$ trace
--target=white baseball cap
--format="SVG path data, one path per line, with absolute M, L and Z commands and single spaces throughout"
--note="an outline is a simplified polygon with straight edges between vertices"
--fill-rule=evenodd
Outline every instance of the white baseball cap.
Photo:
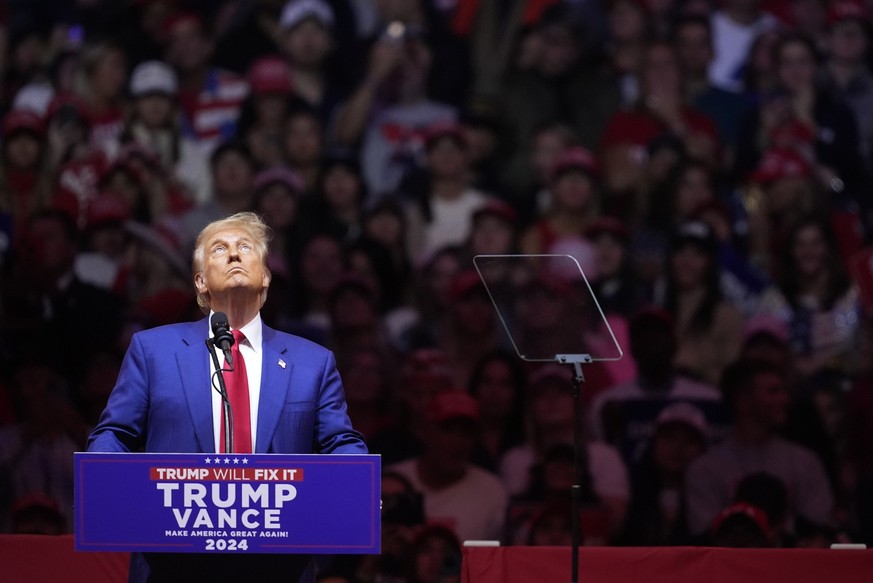
M 289 30 L 295 27 L 308 18 L 314 18 L 322 25 L 327 28 L 331 28 L 335 21 L 333 9 L 323 0 L 291 0 L 285 4 L 280 17 L 279 25 L 282 30 Z
M 175 96 L 178 91 L 178 84 L 176 74 L 170 66 L 161 61 L 147 61 L 137 66 L 132 73 L 130 83 L 130 91 L 133 96 L 137 97 L 149 94 L 157 93 Z

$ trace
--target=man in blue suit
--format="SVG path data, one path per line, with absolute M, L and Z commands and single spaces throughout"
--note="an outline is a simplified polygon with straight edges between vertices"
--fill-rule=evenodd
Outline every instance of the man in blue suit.
M 244 335 L 238 346 L 245 364 L 249 395 L 251 443 L 255 453 L 368 453 L 360 434 L 353 429 L 346 412 L 345 397 L 333 355 L 326 349 L 303 339 L 271 329 L 262 323 L 259 312 L 266 298 L 271 275 L 266 265 L 268 228 L 254 213 L 239 213 L 206 226 L 196 241 L 193 263 L 198 303 L 205 313 L 226 312 L 232 330 L 240 330 Z M 117 452 L 221 452 L 221 398 L 212 387 L 211 375 L 215 371 L 204 340 L 211 335 L 208 318 L 195 322 L 164 326 L 134 334 L 106 408 L 89 439 L 88 451 Z M 294 581 L 312 576 L 310 557 L 295 555 L 222 555 L 134 554 L 131 558 L 130 581 L 156 583 L 170 581 Z

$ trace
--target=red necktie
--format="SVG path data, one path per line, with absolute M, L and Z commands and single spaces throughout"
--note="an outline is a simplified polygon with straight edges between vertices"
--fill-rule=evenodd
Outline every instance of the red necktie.
M 246 338 L 240 330 L 232 330 L 235 341 L 231 349 L 231 354 L 234 370 L 229 372 L 223 372 L 229 400 L 232 409 L 233 427 L 233 453 L 252 453 L 249 390 L 245 362 L 239 349 L 241 342 Z M 221 452 L 225 454 L 225 430 L 224 417 L 222 416 L 221 426 L 220 445 Z

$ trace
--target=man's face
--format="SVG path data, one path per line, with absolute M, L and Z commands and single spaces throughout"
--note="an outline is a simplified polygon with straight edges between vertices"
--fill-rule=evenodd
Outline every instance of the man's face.
M 213 170 L 214 191 L 226 197 L 229 195 L 250 196 L 253 174 L 251 163 L 241 154 L 234 152 L 229 152 L 224 154 L 216 164 Z
M 681 65 L 688 74 L 694 76 L 705 73 L 713 56 L 713 51 L 709 32 L 705 26 L 689 24 L 680 28 L 676 34 L 676 49 Z
M 60 276 L 67 272 L 72 266 L 76 251 L 76 244 L 69 239 L 60 220 L 49 217 L 37 219 L 32 225 L 28 237 L 27 251 L 31 268 L 49 280 Z
M 752 407 L 752 413 L 758 420 L 772 428 L 778 428 L 786 422 L 789 400 L 789 393 L 785 381 L 778 375 L 770 373 L 757 375 L 754 381 L 751 395 Z
M 831 28 L 829 38 L 829 47 L 832 58 L 839 60 L 855 62 L 863 59 L 868 49 L 868 36 L 863 23 L 855 18 L 834 23 Z
M 168 36 L 165 55 L 166 60 L 183 75 L 194 71 L 207 64 L 212 52 L 212 44 L 199 24 L 195 22 L 184 22 L 176 25 Z
M 200 292 L 209 296 L 212 303 L 227 297 L 229 294 L 246 290 L 254 296 L 260 295 L 269 286 L 270 276 L 264 265 L 264 258 L 260 256 L 252 236 L 247 230 L 236 227 L 230 227 L 213 233 L 204 243 L 204 263 L 201 270 L 195 276 L 195 285 Z
M 425 435 L 425 447 L 427 451 L 427 457 L 434 467 L 447 475 L 463 475 L 469 463 L 477 437 L 477 427 L 475 422 L 464 418 L 457 418 L 431 424 Z
M 283 34 L 282 40 L 282 49 L 291 62 L 299 66 L 318 67 L 322 65 L 332 49 L 333 41 L 331 33 L 328 29 L 314 18 L 309 18 Z

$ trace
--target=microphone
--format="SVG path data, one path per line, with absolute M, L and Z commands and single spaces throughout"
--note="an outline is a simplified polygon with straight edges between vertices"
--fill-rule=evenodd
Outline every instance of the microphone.
M 229 368 L 233 367 L 231 352 L 231 348 L 235 341 L 230 329 L 229 321 L 226 314 L 222 312 L 215 312 L 211 319 L 211 327 L 213 334 L 215 344 L 223 351 L 226 364 Z

